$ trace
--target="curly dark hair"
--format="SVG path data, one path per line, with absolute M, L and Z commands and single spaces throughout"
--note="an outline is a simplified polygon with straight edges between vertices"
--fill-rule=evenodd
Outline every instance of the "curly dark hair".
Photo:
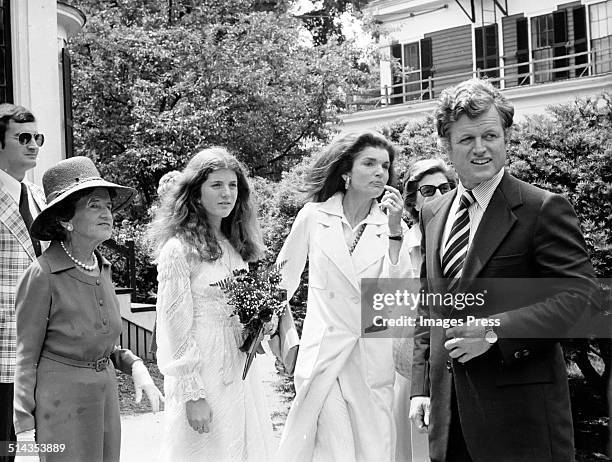
M 466 114 L 470 119 L 474 119 L 485 113 L 493 106 L 499 114 L 506 139 L 507 139 L 509 130 L 513 123 L 514 107 L 503 95 L 503 94 L 486 79 L 472 78 L 442 91 L 439 99 L 439 103 L 434 115 L 438 136 L 447 149 L 450 142 L 450 127 L 461 115 Z

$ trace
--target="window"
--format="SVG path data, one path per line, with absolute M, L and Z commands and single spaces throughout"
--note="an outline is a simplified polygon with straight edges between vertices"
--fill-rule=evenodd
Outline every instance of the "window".
M 547 82 L 561 79 L 569 77 L 568 62 L 567 58 L 563 58 L 567 54 L 567 17 L 565 9 L 552 13 L 535 17 L 531 21 L 531 29 L 534 65 L 534 78 L 536 83 Z M 558 71 L 553 71 L 553 69 L 561 69 Z
M 553 14 L 549 14 L 533 18 L 532 23 L 532 44 L 535 49 L 547 47 L 552 47 L 554 40 Z
M 495 68 L 499 67 L 498 37 L 497 28 L 497 24 L 492 24 L 487 26 L 476 28 L 475 33 L 476 67 L 478 69 L 482 70 Z M 479 74 L 482 76 L 486 76 L 495 79 L 499 77 L 499 69 L 495 69 Z M 495 85 L 499 85 L 499 81 L 494 81 Z
M 0 82 L 0 102 L 13 102 L 12 75 L 11 41 L 10 14 L 9 8 L 10 0 L 0 0 Z
M 591 44 L 594 59 L 595 73 L 603 73 L 612 71 L 612 0 L 607 1 L 589 6 L 589 17 L 591 29 Z
M 430 94 L 427 79 L 431 74 L 431 40 L 425 39 L 419 42 L 415 42 L 404 44 L 395 44 L 391 46 L 391 56 L 395 62 L 392 71 L 392 75 L 391 104 L 398 104 L 410 101 L 416 101 L 429 98 Z
M 536 83 L 552 81 L 552 63 L 550 60 L 553 56 L 553 52 L 552 48 L 554 31 L 552 14 L 545 15 L 533 18 L 531 31 L 533 52 L 535 80 Z

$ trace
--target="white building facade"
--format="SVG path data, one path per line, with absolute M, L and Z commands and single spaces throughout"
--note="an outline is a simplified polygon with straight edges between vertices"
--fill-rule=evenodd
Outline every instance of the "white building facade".
M 571 2 L 543 0 L 374 0 L 367 8 L 382 28 L 380 47 L 385 59 L 380 63 L 381 87 L 365 95 L 354 96 L 349 102 L 351 113 L 343 117 L 342 132 L 375 128 L 399 119 L 421 118 L 432 111 L 437 97 L 444 88 L 474 76 L 488 76 L 515 105 L 517 116 L 543 112 L 547 105 L 571 101 L 578 97 L 596 94 L 605 89 L 612 90 L 612 0 L 578 0 Z
M 28 173 L 28 178 L 40 185 L 43 172 L 72 153 L 72 124 L 70 98 L 70 71 L 69 56 L 65 48 L 68 38 L 82 29 L 85 22 L 85 15 L 76 8 L 56 0 L 0 0 L 0 12 L 3 28 L 0 47 L 0 101 L 14 103 L 28 108 L 35 114 L 39 131 L 45 134 L 45 144 L 40 151 L 37 167 Z

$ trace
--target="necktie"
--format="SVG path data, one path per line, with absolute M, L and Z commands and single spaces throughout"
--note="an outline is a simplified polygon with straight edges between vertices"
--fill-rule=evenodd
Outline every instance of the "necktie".
M 26 185 L 23 183 L 21 183 L 21 188 L 19 204 L 19 211 L 25 223 L 29 233 L 33 220 L 33 218 L 30 211 L 28 194 Z M 30 236 L 36 256 L 41 256 L 41 248 L 39 240 L 35 239 Z
M 442 269 L 443 277 L 451 279 L 448 289 L 452 290 L 461 276 L 463 267 L 467 253 L 468 247 L 470 227 L 470 222 L 468 210 L 469 206 L 474 203 L 475 199 L 471 191 L 465 191 L 460 200 L 460 204 L 455 216 L 455 220 L 452 226 L 450 234 L 444 248 L 442 262 Z

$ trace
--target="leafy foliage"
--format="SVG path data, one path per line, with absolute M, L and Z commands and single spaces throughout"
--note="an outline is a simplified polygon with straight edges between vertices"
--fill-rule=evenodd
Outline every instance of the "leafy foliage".
M 197 150 L 210 145 L 225 145 L 250 167 L 252 174 L 274 176 L 294 165 L 307 151 L 307 146 L 312 140 L 327 139 L 339 114 L 344 111 L 346 94 L 357 86 L 369 86 L 375 77 L 355 64 L 364 58 L 364 54 L 350 43 L 330 40 L 324 45 L 313 48 L 300 21 L 280 11 L 258 11 L 257 1 L 233 0 L 229 8 L 227 2 L 173 2 L 172 14 L 167 12 L 168 3 L 163 1 L 100 1 L 87 0 L 82 6 L 88 13 L 88 22 L 83 33 L 72 41 L 73 65 L 75 148 L 77 153 L 90 156 L 102 167 L 102 174 L 112 180 L 135 187 L 140 193 L 140 206 L 132 209 L 133 218 L 144 218 L 155 197 L 155 188 L 160 177 L 169 170 L 180 169 Z

